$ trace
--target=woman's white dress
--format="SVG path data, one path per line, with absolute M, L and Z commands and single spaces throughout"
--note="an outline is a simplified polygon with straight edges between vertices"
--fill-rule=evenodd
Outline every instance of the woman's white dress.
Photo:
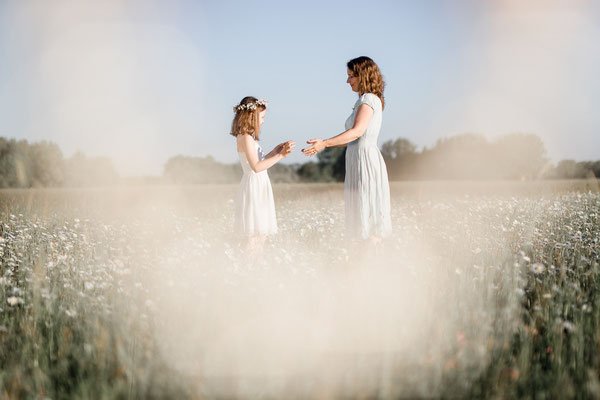
M 270 235 L 277 233 L 277 226 L 275 209 L 272 188 L 269 177 L 266 170 L 259 172 L 254 172 L 249 163 L 244 152 L 238 152 L 239 157 L 243 172 L 236 200 L 236 209 L 235 222 L 236 230 L 241 233 L 248 236 L 253 235 Z M 257 141 L 253 141 L 258 157 L 259 160 L 264 160 L 264 155 L 262 149 Z
M 377 95 L 370 93 L 362 94 L 355 104 L 352 113 L 346 121 L 345 128 L 350 129 L 354 124 L 355 118 L 359 108 L 362 104 L 366 104 L 373 109 L 374 113 L 365 133 L 358 139 L 348 144 L 346 152 L 346 172 L 344 186 L 346 230 L 351 237 L 366 239 L 371 236 L 387 237 L 391 232 L 390 195 L 388 177 L 385 163 L 377 145 L 378 138 L 382 122 L 382 103 Z

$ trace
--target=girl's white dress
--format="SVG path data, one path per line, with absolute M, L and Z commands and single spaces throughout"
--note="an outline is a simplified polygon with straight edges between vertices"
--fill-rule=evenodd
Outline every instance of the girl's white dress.
M 236 230 L 241 233 L 248 236 L 253 235 L 270 235 L 277 233 L 277 226 L 275 209 L 272 188 L 269 177 L 266 170 L 259 172 L 254 172 L 249 163 L 244 152 L 238 152 L 239 157 L 243 172 L 236 200 L 236 209 L 235 222 Z M 259 160 L 264 160 L 264 155 L 262 149 L 257 141 L 253 141 L 258 157 Z
M 346 172 L 344 186 L 346 229 L 350 237 L 367 239 L 371 235 L 386 237 L 391 233 L 390 196 L 388 177 L 385 163 L 377 145 L 378 137 L 382 122 L 382 102 L 376 94 L 366 93 L 359 97 L 354 106 L 353 111 L 346 121 L 345 126 L 346 130 L 353 126 L 358 109 L 362 104 L 366 104 L 373 109 L 374 113 L 365 133 L 358 139 L 348 144 L 346 152 Z

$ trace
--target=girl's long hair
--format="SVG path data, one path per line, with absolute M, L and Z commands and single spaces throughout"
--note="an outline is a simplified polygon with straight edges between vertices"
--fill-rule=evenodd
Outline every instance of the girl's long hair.
M 358 89 L 359 95 L 366 93 L 372 93 L 376 95 L 380 98 L 383 109 L 385 106 L 384 93 L 385 83 L 384 79 L 378 66 L 370 57 L 362 56 L 353 59 L 347 62 L 347 67 L 352 73 L 352 74 L 358 78 Z
M 246 134 L 251 135 L 255 140 L 259 140 L 260 127 L 259 118 L 259 113 L 264 110 L 266 110 L 266 106 L 262 104 L 257 104 L 255 109 L 236 109 L 234 118 L 233 120 L 230 135 L 236 136 Z M 239 106 L 249 104 L 255 103 L 259 100 L 252 96 L 247 96 L 242 99 L 236 108 Z

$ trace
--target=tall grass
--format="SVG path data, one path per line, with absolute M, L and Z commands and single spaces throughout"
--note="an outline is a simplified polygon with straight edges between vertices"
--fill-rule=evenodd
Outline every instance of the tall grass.
M 600 396 L 600 295 L 600 194 L 589 192 L 566 191 L 516 195 L 485 193 L 458 195 L 395 192 L 393 199 L 394 235 L 379 249 L 359 250 L 343 236 L 343 200 L 338 186 L 299 186 L 275 188 L 280 232 L 268 245 L 262 262 L 248 263 L 236 237 L 232 235 L 232 187 L 211 192 L 188 190 L 176 196 L 156 191 L 124 200 L 105 193 L 26 192 L 0 195 L 0 398 L 213 398 L 223 396 L 264 398 L 287 397 L 374 397 L 423 396 L 493 398 L 594 398 Z M 343 344 L 333 345 L 319 360 L 330 364 L 327 377 L 294 372 L 283 383 L 248 386 L 235 376 L 218 385 L 206 377 L 211 366 L 202 358 L 208 349 L 194 344 L 207 338 L 210 321 L 232 323 L 215 304 L 242 307 L 226 296 L 234 294 L 247 302 L 261 292 L 276 291 L 282 300 L 304 292 L 300 300 L 337 311 L 337 299 L 362 288 L 364 283 L 381 289 L 365 292 L 372 305 L 355 312 L 366 323 L 381 328 L 364 328 L 338 313 L 340 321 L 358 332 L 352 338 L 375 334 L 381 344 L 351 355 Z M 190 311 L 181 299 L 198 302 Z M 235 390 L 221 390 L 219 385 L 235 385 Z M 185 323 L 201 316 L 192 326 Z M 210 302 L 216 298 L 230 302 Z

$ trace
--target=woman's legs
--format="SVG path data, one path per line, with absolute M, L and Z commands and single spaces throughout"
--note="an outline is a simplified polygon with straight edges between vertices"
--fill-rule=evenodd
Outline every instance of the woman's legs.
M 359 265 L 366 263 L 371 263 L 374 261 L 374 257 L 381 255 L 383 248 L 383 238 L 380 236 L 372 235 L 365 239 L 356 239 L 351 241 L 348 247 L 348 253 L 350 262 Z

